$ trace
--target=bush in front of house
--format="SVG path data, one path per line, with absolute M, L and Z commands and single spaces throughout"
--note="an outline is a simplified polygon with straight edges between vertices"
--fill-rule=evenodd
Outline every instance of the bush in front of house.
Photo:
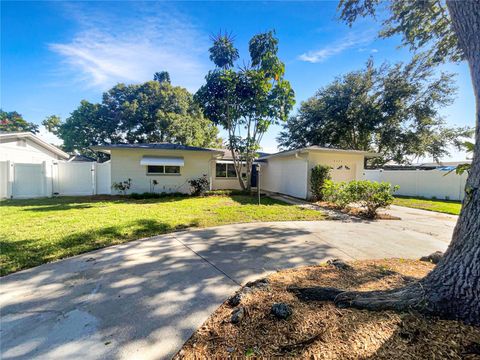
M 202 175 L 204 176 L 194 179 L 189 179 L 188 182 L 190 186 L 191 194 L 191 195 L 196 196 L 204 196 L 207 192 L 209 189 L 209 181 L 206 175 Z
M 365 216 L 369 218 L 375 218 L 378 209 L 386 207 L 393 203 L 394 198 L 393 196 L 394 192 L 398 190 L 398 186 L 392 187 L 390 183 L 384 182 L 373 182 L 365 180 L 356 180 L 348 182 L 343 182 L 335 183 L 331 180 L 327 180 L 324 185 L 323 192 L 324 199 L 333 203 L 344 209 L 351 204 L 357 204 L 364 209 Z
M 313 195 L 313 200 L 318 201 L 323 199 L 323 192 L 322 190 L 324 186 L 326 180 L 331 180 L 330 172 L 332 167 L 324 165 L 317 165 L 312 168 L 310 178 L 310 185 L 311 191 Z
M 126 195 L 126 192 L 130 189 L 131 185 L 131 180 L 129 177 L 126 181 L 120 182 L 113 182 L 112 186 L 111 187 L 118 192 L 120 192 L 124 195 Z
M 132 193 L 130 194 L 130 198 L 137 200 L 148 199 L 156 199 L 170 197 L 185 197 L 189 195 L 179 192 L 173 192 L 169 193 L 165 192 L 157 193 L 149 192 L 145 192 L 143 193 Z

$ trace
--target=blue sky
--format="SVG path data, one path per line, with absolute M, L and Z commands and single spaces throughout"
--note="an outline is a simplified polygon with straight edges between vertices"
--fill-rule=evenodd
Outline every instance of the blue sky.
M 83 98 L 95 103 L 101 100 L 102 92 L 119 82 L 136 83 L 152 79 L 154 71 L 169 70 L 173 84 L 183 86 L 193 92 L 202 84 L 205 74 L 212 66 L 208 58 L 209 36 L 222 30 L 234 33 L 241 56 L 247 57 L 247 42 L 254 34 L 274 28 L 280 41 L 279 55 L 286 65 L 286 78 L 290 80 L 296 93 L 297 106 L 335 78 L 343 73 L 361 68 L 371 55 L 377 64 L 384 62 L 407 61 L 412 57 L 407 48 L 398 48 L 399 38 L 383 40 L 375 38 L 379 25 L 371 20 L 363 19 L 352 28 L 336 20 L 336 2 L 83 2 L 11 2 L 1 1 L 1 107 L 7 111 L 17 110 L 29 121 L 39 123 L 48 115 L 56 114 L 66 119 Z M 457 73 L 458 94 L 454 104 L 442 110 L 442 114 L 450 125 L 474 125 L 474 99 L 467 64 L 447 64 L 441 69 Z M 272 127 L 261 144 L 265 151 L 275 151 L 279 127 Z M 450 159 L 464 160 L 465 154 L 453 152 Z M 42 130 L 41 135 L 53 142 L 52 136 Z

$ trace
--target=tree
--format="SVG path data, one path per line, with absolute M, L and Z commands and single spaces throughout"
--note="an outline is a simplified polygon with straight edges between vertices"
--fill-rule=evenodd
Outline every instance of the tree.
M 245 190 L 250 190 L 251 168 L 262 138 L 272 124 L 278 124 L 286 119 L 294 103 L 294 93 L 288 81 L 284 79 L 284 65 L 277 56 L 278 48 L 278 41 L 272 31 L 256 35 L 249 41 L 250 64 L 234 70 L 235 63 L 239 58 L 239 54 L 233 43 L 232 37 L 227 34 L 220 34 L 213 38 L 213 46 L 209 49 L 210 58 L 217 67 L 206 75 L 206 83 L 198 91 L 195 96 L 196 101 L 200 104 L 206 116 L 216 124 L 221 126 L 228 131 L 228 147 L 231 151 L 236 172 L 241 188 Z M 245 164 L 246 176 L 242 178 L 242 168 Z
M 422 57 L 416 57 L 408 64 L 399 63 L 392 66 L 385 64 L 375 69 L 372 59 L 368 61 L 364 69 L 347 73 L 321 89 L 313 97 L 302 103 L 297 115 L 290 118 L 285 125 L 278 139 L 281 146 L 285 148 L 298 148 L 312 145 L 378 152 L 383 156 L 371 160 L 376 164 L 382 165 L 391 160 L 400 163 L 410 163 L 419 158 L 427 155 L 437 160 L 442 156 L 447 155 L 449 145 L 461 146 L 461 137 L 472 137 L 473 131 L 468 128 L 448 128 L 438 113 L 440 107 L 450 104 L 455 90 L 451 74 L 442 73 L 439 77 L 435 77 L 433 70 Z
M 317 298 L 333 299 L 337 305 L 377 310 L 389 309 L 400 310 L 414 309 L 429 314 L 438 315 L 445 318 L 459 319 L 476 325 L 480 324 L 480 170 L 480 1 L 460 1 L 446 0 L 446 8 L 442 1 L 395 1 L 388 3 L 390 16 L 386 21 L 385 36 L 399 33 L 403 35 L 404 43 L 409 44 L 414 50 L 435 43 L 434 49 L 428 50 L 432 65 L 439 61 L 466 59 L 469 64 L 476 101 L 476 118 L 475 145 L 472 163 L 467 181 L 462 208 L 451 242 L 442 259 L 432 271 L 420 281 L 406 287 L 387 291 L 351 292 L 334 289 L 309 289 Z M 358 16 L 375 15 L 379 0 L 346 0 L 340 2 L 341 17 L 351 24 Z M 308 289 L 299 289 L 299 294 L 306 293 Z
M 222 141 L 217 138 L 218 130 L 210 120 L 206 119 L 198 106 L 193 102 L 193 97 L 186 89 L 172 85 L 167 81 L 150 81 L 143 84 L 135 85 L 118 84 L 102 95 L 102 104 L 95 104 L 82 100 L 78 108 L 63 122 L 53 116 L 46 119 L 44 123 L 48 130 L 55 134 L 64 141 L 63 148 L 67 151 L 77 150 L 82 153 L 92 155 L 89 147 L 95 145 L 114 143 L 171 142 L 192 146 L 211 147 L 218 146 Z
M 164 82 L 171 83 L 170 78 L 170 76 L 168 72 L 166 71 L 162 71 L 160 72 L 156 72 L 154 75 L 154 80 L 160 82 L 160 83 Z
M 39 126 L 33 123 L 29 122 L 23 119 L 22 115 L 16 112 L 17 111 L 6 112 L 0 109 L 0 131 L 5 132 L 27 132 L 38 133 Z

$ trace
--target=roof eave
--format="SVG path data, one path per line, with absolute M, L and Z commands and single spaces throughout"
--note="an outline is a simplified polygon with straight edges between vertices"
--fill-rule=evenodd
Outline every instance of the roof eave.
M 36 135 L 29 132 L 18 132 L 16 133 L 10 133 L 0 134 L 1 139 L 2 138 L 9 139 L 28 138 L 39 145 L 43 146 L 43 147 L 61 157 L 65 159 L 69 159 L 70 155 L 62 150 L 55 146 L 50 144 L 36 136 Z

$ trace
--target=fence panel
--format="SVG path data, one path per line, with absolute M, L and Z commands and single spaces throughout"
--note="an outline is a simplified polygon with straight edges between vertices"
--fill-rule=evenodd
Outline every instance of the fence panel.
M 58 195 L 67 196 L 91 195 L 95 194 L 94 173 L 94 163 L 86 162 L 59 162 L 55 165 L 57 168 L 57 177 L 53 192 Z
M 96 194 L 111 194 L 111 162 L 106 162 L 104 163 L 96 163 Z
M 30 198 L 46 196 L 44 166 L 43 164 L 35 164 L 19 163 L 13 165 L 13 177 L 14 179 L 12 189 L 12 196 L 15 198 Z
M 396 194 L 400 195 L 455 200 L 463 200 L 467 174 L 459 175 L 439 170 L 365 170 L 365 179 L 372 181 L 382 181 L 391 183 L 393 185 L 399 185 L 400 187 Z

